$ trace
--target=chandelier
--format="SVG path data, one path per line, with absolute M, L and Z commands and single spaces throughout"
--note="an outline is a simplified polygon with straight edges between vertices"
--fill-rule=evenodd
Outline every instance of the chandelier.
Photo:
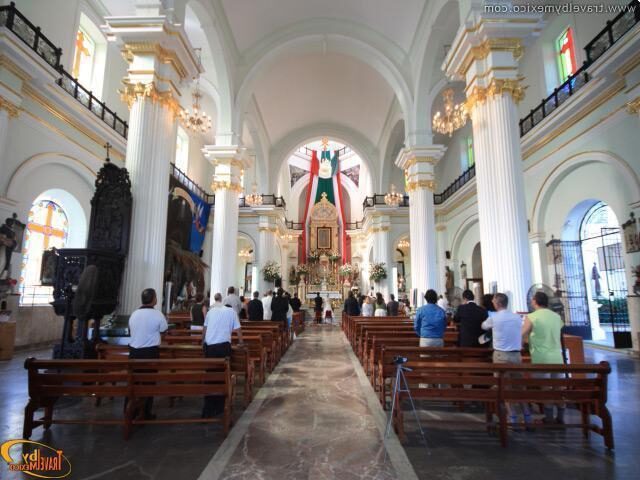
M 410 247 L 410 243 L 408 240 L 404 239 L 400 241 L 399 240 L 397 247 L 402 250 L 403 249 L 407 249 Z
M 252 251 L 248 248 L 243 248 L 245 249 L 241 249 L 238 253 L 238 256 L 243 259 L 250 259 L 252 256 Z
M 468 113 L 464 104 L 454 104 L 453 100 L 454 92 L 450 87 L 443 92 L 444 106 L 444 115 L 439 111 L 434 115 L 432 125 L 435 131 L 442 134 L 446 134 L 451 138 L 453 132 L 466 124 Z
M 395 190 L 397 189 L 394 184 L 390 184 L 390 191 L 385 195 L 384 200 L 386 205 L 396 207 L 403 201 L 403 195 Z
M 197 74 L 195 88 L 192 94 L 193 101 L 192 106 L 192 110 L 184 109 L 180 111 L 179 118 L 184 128 L 196 133 L 205 133 L 212 128 L 212 122 L 211 117 L 206 114 L 202 109 L 200 105 L 200 101 L 202 97 L 199 86 L 200 78 L 200 73 Z M 202 66 L 201 57 L 201 49 L 196 49 L 198 57 L 198 71 L 200 72 Z
M 263 201 L 263 197 L 262 195 L 257 193 L 257 184 L 255 181 L 252 185 L 252 193 L 248 195 L 246 195 L 245 200 L 247 204 L 253 207 L 262 205 Z
M 296 238 L 293 234 L 289 233 L 287 233 L 283 235 L 282 234 L 281 239 L 286 242 L 290 242 L 294 240 L 294 238 Z

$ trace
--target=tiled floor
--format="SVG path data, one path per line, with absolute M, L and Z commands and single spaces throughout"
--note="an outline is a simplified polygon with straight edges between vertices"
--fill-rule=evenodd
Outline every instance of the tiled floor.
M 429 444 L 426 449 L 410 417 L 406 419 L 408 439 L 403 449 L 392 441 L 388 443 L 388 456 L 385 462 L 381 438 L 385 419 L 346 342 L 337 327 L 310 327 L 294 344 L 244 415 L 236 407 L 236 425 L 223 445 L 220 426 L 180 425 L 147 426 L 137 430 L 129 441 L 123 441 L 121 429 L 113 426 L 55 425 L 47 433 L 37 428 L 32 438 L 64 449 L 73 464 L 72 479 L 213 479 L 222 478 L 255 479 L 389 479 L 393 478 L 464 479 L 626 479 L 637 478 L 640 471 L 640 362 L 625 355 L 587 349 L 590 361 L 608 360 L 612 365 L 609 407 L 613 415 L 616 445 L 615 453 L 607 453 L 598 434 L 584 442 L 580 431 L 551 431 L 511 434 L 509 448 L 502 449 L 495 437 L 488 436 L 481 422 L 483 415 L 454 412 L 449 408 L 421 410 L 420 414 Z M 23 362 L 28 354 L 21 354 L 9 362 L 0 362 L 0 410 L 4 418 L 0 425 L 0 440 L 20 437 L 27 394 Z M 89 400 L 76 403 L 68 402 L 60 412 L 82 409 L 85 414 L 98 415 L 123 406 L 118 402 L 107 402 L 98 409 Z M 458 415 L 479 422 L 446 428 L 435 419 L 444 415 L 452 418 Z M 199 411 L 201 402 L 186 400 L 175 408 Z M 164 399 L 156 403 L 158 415 L 171 415 L 172 411 Z M 0 467 L 0 478 L 22 478 L 9 472 L 3 463 Z M 30 356 L 49 357 L 49 351 L 29 352 Z

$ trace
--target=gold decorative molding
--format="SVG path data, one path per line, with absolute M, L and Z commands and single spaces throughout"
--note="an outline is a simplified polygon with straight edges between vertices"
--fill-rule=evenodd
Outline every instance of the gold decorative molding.
M 415 156 L 405 164 L 405 175 L 407 175 L 407 170 L 413 166 L 419 164 L 424 164 L 435 165 L 437 164 L 437 160 L 433 157 L 428 156 L 426 157 Z
M 439 224 L 437 225 L 436 226 L 436 231 L 440 232 L 442 231 L 446 231 L 447 227 L 445 226 L 447 225 Z
M 9 117 L 10 117 L 14 118 L 18 116 L 20 111 L 20 107 L 17 106 L 10 101 L 5 98 L 1 96 L 0 97 L 0 110 L 4 110 L 8 112 Z
M 640 112 L 640 96 L 635 99 L 631 101 L 626 104 L 627 108 L 627 112 L 631 114 L 639 114 Z
M 407 183 L 406 190 L 407 192 L 411 192 L 420 189 L 427 189 L 434 192 L 437 185 L 435 180 L 419 180 L 417 181 L 412 181 Z
M 142 42 L 134 43 L 125 44 L 121 52 L 123 57 L 127 63 L 131 64 L 133 62 L 135 55 L 154 55 L 162 64 L 171 64 L 181 79 L 184 79 L 188 77 L 188 73 L 182 62 L 178 57 L 175 52 L 166 49 L 156 43 Z
M 28 82 L 32 80 L 32 77 L 5 55 L 0 55 L 0 68 L 4 68 L 13 74 L 23 82 Z
M 146 97 L 150 98 L 154 102 L 159 102 L 167 106 L 176 116 L 182 108 L 171 91 L 160 91 L 153 82 L 146 84 L 139 83 L 133 84 L 125 80 L 123 89 L 119 91 L 122 101 L 126 103 L 130 109 L 137 100 Z
M 499 37 L 497 38 L 490 38 L 476 46 L 472 46 L 464 60 L 458 73 L 462 76 L 466 74 L 473 62 L 486 59 L 492 52 L 511 52 L 515 61 L 519 61 L 525 51 L 520 38 L 515 38 Z
M 227 181 L 218 181 L 214 180 L 211 185 L 211 189 L 215 192 L 222 190 L 231 190 L 236 192 L 240 194 L 243 190 L 242 186 L 238 183 L 231 182 Z
M 511 96 L 516 104 L 520 102 L 524 97 L 524 90 L 527 88 L 521 84 L 523 77 L 515 79 L 492 79 L 488 87 L 474 87 L 471 93 L 467 95 L 466 108 L 471 113 L 476 106 L 485 102 L 486 100 L 495 96 L 507 94 Z

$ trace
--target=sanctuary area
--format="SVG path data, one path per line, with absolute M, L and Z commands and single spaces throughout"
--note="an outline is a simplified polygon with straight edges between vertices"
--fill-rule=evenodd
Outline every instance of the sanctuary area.
M 457 0 L 0 0 L 0 478 L 147 479 L 540 479 L 636 479 L 640 464 L 640 5 L 638 0 L 569 1 Z

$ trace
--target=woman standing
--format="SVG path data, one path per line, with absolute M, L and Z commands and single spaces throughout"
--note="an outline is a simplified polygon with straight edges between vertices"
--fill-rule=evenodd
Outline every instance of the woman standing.
M 195 299 L 195 304 L 193 304 L 190 310 L 191 324 L 191 330 L 202 330 L 207 312 L 207 308 L 204 302 L 204 295 L 201 293 L 197 293 Z
M 376 293 L 376 298 L 374 316 L 378 317 L 382 317 L 387 316 L 387 307 L 384 301 L 383 295 L 380 292 Z
M 372 298 L 367 296 L 364 301 L 362 308 L 362 316 L 367 317 L 375 316 L 374 315 L 374 311 Z

